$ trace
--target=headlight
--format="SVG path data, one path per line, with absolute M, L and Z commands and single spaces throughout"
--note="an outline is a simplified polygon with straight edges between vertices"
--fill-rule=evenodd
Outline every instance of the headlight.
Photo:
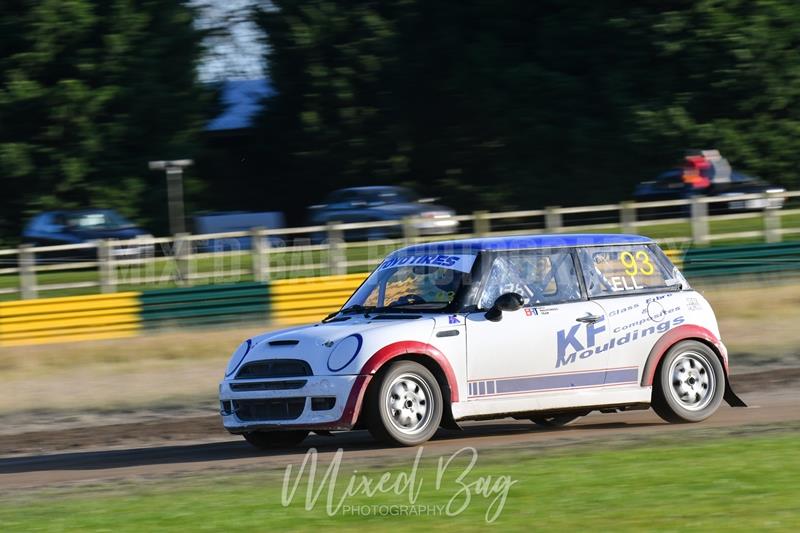
M 244 358 L 249 352 L 252 346 L 252 340 L 248 339 L 248 340 L 241 344 L 233 354 L 229 362 L 226 370 L 225 377 L 230 376 L 238 367 Z
M 353 334 L 340 341 L 330 354 L 327 363 L 328 371 L 337 372 L 343 369 L 349 365 L 360 351 L 363 341 L 360 334 Z

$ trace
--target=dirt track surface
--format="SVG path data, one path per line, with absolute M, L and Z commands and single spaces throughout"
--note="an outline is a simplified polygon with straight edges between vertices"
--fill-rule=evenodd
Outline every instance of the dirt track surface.
M 239 437 L 229 435 L 222 429 L 218 415 L 200 417 L 67 429 L 49 432 L 38 431 L 0 437 L 0 484 L 0 488 L 7 489 L 57 485 L 134 477 L 156 477 L 195 472 L 225 472 L 230 470 L 280 468 L 290 463 L 299 465 L 307 448 L 314 447 L 320 451 L 322 461 L 340 447 L 345 450 L 345 458 L 369 460 L 375 462 L 413 459 L 415 449 L 386 448 L 374 443 L 366 431 L 358 431 L 327 437 L 311 435 L 299 449 L 268 452 L 255 451 Z M 613 414 L 591 414 L 564 428 L 554 429 L 537 428 L 531 422 L 506 419 L 497 421 L 465 423 L 463 432 L 441 430 L 436 438 L 425 445 L 426 453 L 443 455 L 470 445 L 478 449 L 511 449 L 522 446 L 552 446 L 576 444 L 588 440 L 644 437 L 662 432 L 679 432 L 699 428 L 720 428 L 800 421 L 800 368 L 789 368 L 733 376 L 733 386 L 750 407 L 733 409 L 724 404 L 714 416 L 700 424 L 672 425 L 664 423 L 651 411 L 636 411 Z

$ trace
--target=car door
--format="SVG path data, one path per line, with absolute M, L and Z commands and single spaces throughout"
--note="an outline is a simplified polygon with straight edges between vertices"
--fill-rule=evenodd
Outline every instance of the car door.
M 498 253 L 485 259 L 485 274 L 477 301 L 478 310 L 466 316 L 468 398 L 473 399 L 531 396 L 544 393 L 599 386 L 604 383 L 607 357 L 605 346 L 608 334 L 602 307 L 596 303 L 585 298 L 578 279 L 574 255 L 568 250 L 539 251 L 533 250 Z M 503 312 L 500 320 L 495 322 L 486 318 L 486 311 L 499 295 L 513 291 L 523 297 L 524 306 L 517 311 Z
M 610 347 L 608 351 L 608 364 L 610 368 L 627 372 L 632 369 L 641 370 L 656 341 L 666 332 L 684 322 L 685 306 L 679 289 L 685 281 L 656 245 L 643 243 L 637 244 L 586 247 L 577 250 L 589 298 L 601 305 L 607 320 L 606 326 L 610 335 Z

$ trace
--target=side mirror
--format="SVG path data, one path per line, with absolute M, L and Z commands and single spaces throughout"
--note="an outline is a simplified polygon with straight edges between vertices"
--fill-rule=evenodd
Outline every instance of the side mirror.
M 502 318 L 502 312 L 507 311 L 511 312 L 521 309 L 524 303 L 523 297 L 516 293 L 504 293 L 497 298 L 492 306 L 485 314 L 486 319 L 493 322 L 499 322 Z

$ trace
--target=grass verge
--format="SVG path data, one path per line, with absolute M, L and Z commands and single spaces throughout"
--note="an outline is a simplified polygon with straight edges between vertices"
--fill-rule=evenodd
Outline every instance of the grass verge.
M 751 429 L 720 437 L 692 431 L 650 442 L 617 443 L 616 449 L 594 444 L 556 448 L 480 453 L 474 467 L 468 470 L 470 453 L 462 453 L 444 469 L 438 489 L 439 456 L 425 449 L 414 481 L 420 485 L 415 501 L 400 481 L 397 489 L 369 496 L 360 491 L 349 497 L 346 492 L 350 479 L 371 481 L 373 489 L 384 475 L 387 487 L 413 473 L 413 459 L 387 469 L 372 465 L 362 469 L 349 457 L 343 458 L 331 489 L 326 483 L 317 502 L 306 509 L 307 470 L 290 505 L 282 505 L 283 469 L 223 475 L 202 474 L 178 479 L 135 481 L 97 486 L 85 486 L 17 492 L 0 498 L 0 523 L 5 531 L 191 531 L 214 530 L 239 531 L 310 531 L 323 527 L 341 530 L 408 528 L 465 531 L 481 530 L 497 514 L 494 526 L 503 531 L 520 530 L 562 531 L 590 527 L 597 530 L 761 530 L 796 531 L 800 526 L 799 498 L 800 456 L 797 452 L 798 426 Z M 332 459 L 320 456 L 314 488 L 318 488 Z M 411 506 L 429 511 L 409 515 Z M 292 481 L 300 465 L 295 464 Z

